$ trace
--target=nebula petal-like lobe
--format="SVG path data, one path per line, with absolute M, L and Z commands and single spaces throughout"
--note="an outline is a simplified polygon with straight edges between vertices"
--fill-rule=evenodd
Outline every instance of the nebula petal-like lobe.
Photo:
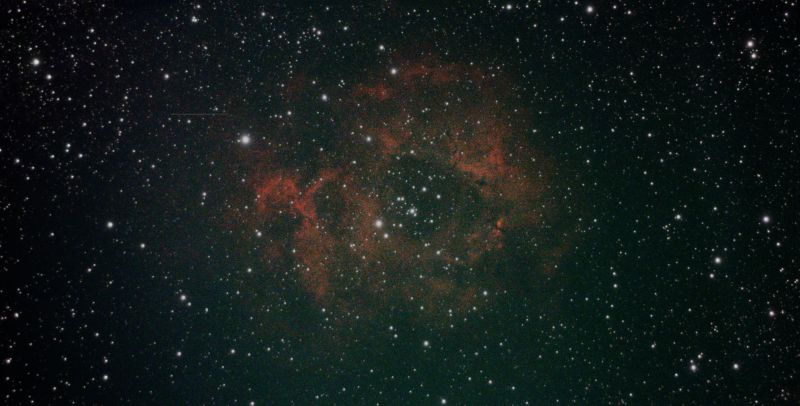
M 263 255 L 269 263 L 291 264 L 291 271 L 312 300 L 331 308 L 349 309 L 357 306 L 377 313 L 390 309 L 445 309 L 451 312 L 467 311 L 486 289 L 515 289 L 547 275 L 567 248 L 568 238 L 562 235 L 557 243 L 541 237 L 552 232 L 543 217 L 557 215 L 557 209 L 548 204 L 548 190 L 552 177 L 550 160 L 535 149 L 525 108 L 515 106 L 514 94 L 498 73 L 429 58 L 402 62 L 390 73 L 378 73 L 372 78 L 345 88 L 331 107 L 338 135 L 328 150 L 319 151 L 312 164 L 290 164 L 286 160 L 265 158 L 251 181 L 256 204 L 255 222 L 272 231 L 272 241 L 285 241 L 280 248 L 268 247 Z M 267 148 L 262 157 L 279 156 L 283 152 Z M 295 99 L 302 85 L 293 84 L 291 97 Z

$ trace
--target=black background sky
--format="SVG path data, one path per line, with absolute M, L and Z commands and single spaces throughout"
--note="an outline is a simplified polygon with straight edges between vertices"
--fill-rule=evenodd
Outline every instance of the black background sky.
M 798 403 L 798 197 L 800 11 L 794 2 L 458 2 L 432 5 L 382 1 L 364 5 L 201 2 L 12 2 L 2 5 L 0 53 L 0 352 L 4 403 L 83 404 L 538 404 Z M 347 127 L 359 84 L 389 83 L 422 62 L 438 73 L 454 68 L 481 72 L 488 90 L 500 82 L 503 96 L 492 100 L 494 90 L 478 91 L 477 110 L 503 109 L 493 119 L 508 121 L 514 141 L 532 147 L 508 152 L 523 161 L 534 150 L 547 176 L 536 183 L 544 190 L 528 208 L 548 207 L 543 221 L 524 224 L 488 262 L 435 275 L 472 295 L 463 314 L 449 315 L 453 297 L 428 296 L 431 308 L 420 310 L 407 293 L 418 287 L 416 270 L 387 266 L 390 283 L 377 294 L 344 288 L 362 283 L 362 274 L 344 268 L 330 270 L 337 301 L 315 298 L 295 257 L 277 260 L 264 253 L 276 246 L 297 247 L 296 235 L 257 215 L 253 185 L 263 180 L 266 156 L 277 151 L 280 170 L 306 171 L 299 182 L 307 187 L 323 167 L 373 156 L 366 147 L 343 148 Z M 468 100 L 474 95 L 460 79 L 441 91 L 428 76 L 418 80 L 421 90 L 396 97 L 398 108 L 418 112 L 443 98 Z M 376 193 L 401 187 L 369 170 L 352 169 Z M 457 124 L 458 109 L 452 115 L 433 111 L 414 131 Z M 411 175 L 437 176 L 444 189 L 451 171 L 412 163 Z M 420 200 L 420 209 L 450 220 L 461 212 Z M 378 124 L 396 116 L 377 107 L 357 119 Z M 343 264 L 340 251 L 319 249 Z M 298 228 L 296 212 L 285 226 Z

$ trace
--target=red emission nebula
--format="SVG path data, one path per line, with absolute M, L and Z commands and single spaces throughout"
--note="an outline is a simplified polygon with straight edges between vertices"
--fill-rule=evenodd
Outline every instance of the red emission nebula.
M 514 108 L 514 90 L 495 72 L 466 65 L 447 63 L 433 57 L 422 60 L 398 62 L 394 70 L 378 73 L 363 82 L 339 89 L 340 94 L 331 94 L 328 101 L 315 100 L 331 115 L 336 135 L 324 148 L 306 149 L 302 158 L 294 142 L 253 144 L 251 153 L 259 155 L 250 182 L 255 201 L 255 215 L 249 210 L 247 222 L 263 230 L 268 240 L 261 254 L 264 262 L 283 272 L 289 271 L 313 301 L 332 309 L 379 312 L 392 308 L 432 311 L 468 311 L 490 291 L 515 289 L 551 275 L 569 240 L 563 230 L 556 231 L 550 218 L 559 215 L 551 200 L 552 163 L 532 146 L 535 135 L 524 108 Z M 308 83 L 292 83 L 289 100 L 309 87 Z

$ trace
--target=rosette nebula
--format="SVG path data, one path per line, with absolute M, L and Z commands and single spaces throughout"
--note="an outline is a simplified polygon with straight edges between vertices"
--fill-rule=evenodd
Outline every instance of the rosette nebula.
M 524 289 L 553 273 L 573 237 L 566 230 L 553 228 L 564 211 L 552 203 L 551 184 L 554 180 L 553 161 L 536 147 L 536 131 L 526 109 L 521 107 L 503 74 L 477 66 L 447 62 L 441 58 L 429 57 L 419 60 L 396 61 L 392 69 L 365 75 L 370 79 L 343 87 L 315 102 L 328 102 L 333 131 L 317 150 L 299 147 L 303 138 L 315 137 L 315 130 L 295 123 L 277 131 L 278 135 L 256 151 L 254 175 L 249 179 L 256 207 L 246 222 L 267 235 L 261 258 L 279 271 L 288 266 L 310 298 L 324 306 L 347 309 L 357 306 L 363 311 L 380 312 L 395 309 L 421 309 L 424 314 L 468 311 L 486 290 Z M 294 102 L 315 97 L 301 78 L 287 94 Z

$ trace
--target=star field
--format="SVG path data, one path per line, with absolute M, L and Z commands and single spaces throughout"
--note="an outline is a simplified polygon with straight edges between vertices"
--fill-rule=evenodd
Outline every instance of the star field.
M 795 2 L 454 2 L 294 3 L 132 1 L 83 3 L 60 1 L 4 3 L 0 60 L 0 175 L 0 370 L 3 404 L 388 404 L 433 405 L 558 404 L 792 404 L 800 401 L 798 305 L 798 194 L 800 11 Z

